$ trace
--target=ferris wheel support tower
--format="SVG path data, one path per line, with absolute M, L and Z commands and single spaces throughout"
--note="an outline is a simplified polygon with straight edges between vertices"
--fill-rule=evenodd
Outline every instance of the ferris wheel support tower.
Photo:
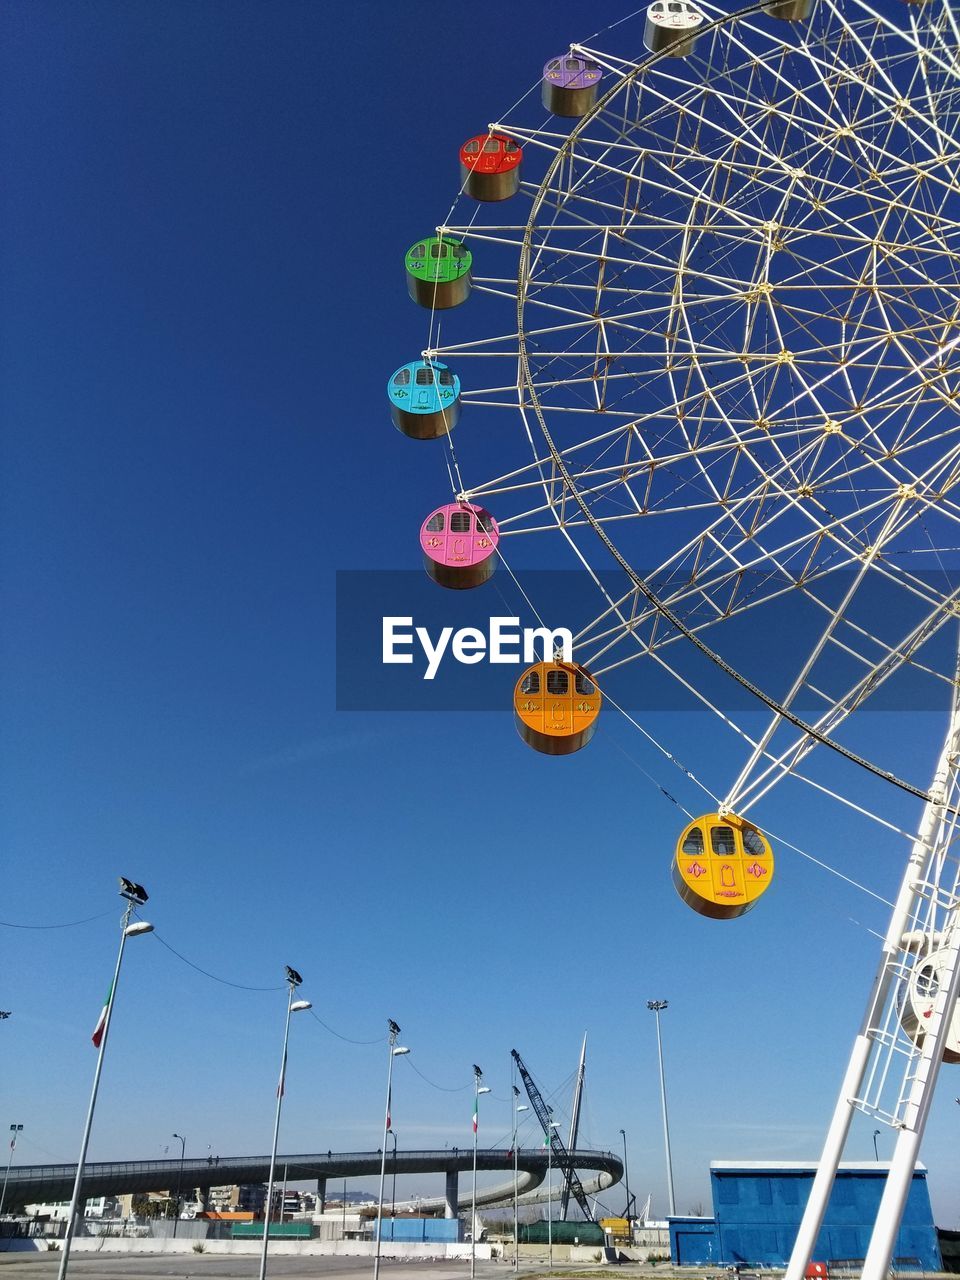
M 960 900 L 960 865 L 952 847 L 957 836 L 960 796 L 960 668 L 958 664 L 953 690 L 949 728 L 885 937 L 881 957 L 859 1033 L 855 1039 L 822 1154 L 784 1280 L 801 1280 L 813 1255 L 855 1109 L 870 1115 L 898 1132 L 895 1148 L 860 1280 L 886 1280 L 937 1080 L 953 1023 L 960 986 L 960 932 L 957 907 Z M 925 1012 L 920 1043 L 905 1033 L 900 1018 L 923 957 L 935 957 L 930 1006 Z M 900 1073 L 892 1070 L 900 1059 Z

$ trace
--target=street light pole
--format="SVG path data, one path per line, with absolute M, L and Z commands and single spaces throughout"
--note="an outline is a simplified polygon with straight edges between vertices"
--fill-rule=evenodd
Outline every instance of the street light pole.
M 396 1056 L 409 1054 L 410 1049 L 396 1044 L 401 1029 L 394 1020 L 388 1019 L 389 1034 L 388 1073 L 383 1135 L 381 1151 L 381 1164 L 378 1199 L 374 1280 L 379 1280 L 381 1248 L 383 1205 L 386 1157 L 387 1134 L 392 1127 L 391 1105 L 392 1101 L 392 1083 L 393 1061 Z
M 154 926 L 144 921 L 130 922 L 132 911 L 147 902 L 148 894 L 143 887 L 121 877 L 120 897 L 125 898 L 127 904 L 122 915 L 120 941 L 113 978 L 103 1012 L 94 1037 L 99 1033 L 97 1060 L 83 1133 L 72 1195 L 66 1221 L 66 1226 L 57 1280 L 64 1280 L 67 1271 L 77 1212 L 79 1204 L 85 1163 L 116 993 L 127 938 L 152 932 Z
M 660 1020 L 660 1013 L 668 1007 L 668 1000 L 653 1000 L 647 1002 L 647 1007 L 655 1013 L 656 1019 L 657 1043 L 662 1111 L 669 1204 L 669 1215 L 674 1217 L 676 1213 L 669 1131 L 663 1060 Z
M 490 1092 L 489 1088 L 482 1085 L 482 1069 L 474 1063 L 473 1068 L 475 1080 L 475 1100 L 473 1116 L 473 1151 L 472 1174 L 472 1212 L 471 1235 L 471 1257 L 470 1278 L 474 1280 L 476 1269 L 476 1246 L 477 1224 L 476 1204 L 477 1192 L 477 1162 L 479 1107 L 479 1096 Z
M 551 1270 L 553 1265 L 552 1202 L 552 1131 L 559 1127 L 558 1123 L 550 1121 L 547 1130 L 548 1162 L 548 1265 Z
M 397 1166 L 397 1132 L 391 1128 L 390 1135 L 393 1139 L 393 1171 L 392 1186 L 391 1209 L 391 1217 L 395 1219 L 396 1215 L 396 1188 Z
M 513 1084 L 512 1088 L 513 1100 L 513 1141 L 514 1187 L 513 1205 L 514 1209 L 514 1241 L 515 1245 L 514 1258 L 514 1270 L 518 1272 L 519 1266 L 518 1200 L 518 1114 L 529 1109 L 526 1105 L 518 1103 L 520 1092 L 517 1086 Z
M 171 1136 L 181 1142 L 181 1152 L 176 1193 L 176 1204 L 173 1237 L 176 1238 L 177 1230 L 181 1207 L 181 1196 L 183 1169 L 185 1153 L 185 1137 L 175 1133 Z
M 295 991 L 302 983 L 302 976 L 290 966 L 286 966 L 286 980 L 288 987 L 288 997 L 285 1021 L 280 1075 L 277 1090 L 277 1097 L 264 1217 L 264 1226 L 259 1274 L 259 1280 L 265 1280 L 269 1237 L 269 1230 L 282 1104 L 284 1096 L 290 1022 L 292 1013 L 312 1008 L 310 1001 L 293 999 Z
M 15 1123 L 10 1125 L 11 1137 L 9 1147 L 9 1155 L 3 1182 L 2 1192 L 0 1192 L 0 1217 L 2 1217 L 3 1207 L 5 1200 L 7 1188 L 7 1184 L 18 1135 L 23 1129 L 24 1125 Z
M 882 1131 L 876 1128 L 873 1132 L 873 1142 L 875 1154 L 875 1160 L 879 1161 L 878 1149 L 877 1144 L 877 1139 L 880 1135 Z
M 624 1172 L 626 1196 L 626 1207 L 624 1216 L 627 1220 L 629 1226 L 631 1200 L 629 1188 L 629 1178 L 627 1160 L 627 1150 L 625 1129 L 621 1128 L 619 1131 L 623 1140 L 624 1162 Z

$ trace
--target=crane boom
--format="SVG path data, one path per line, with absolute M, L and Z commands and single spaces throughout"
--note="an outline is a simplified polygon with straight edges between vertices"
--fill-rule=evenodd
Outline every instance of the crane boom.
M 532 1107 L 541 1125 L 552 1152 L 554 1162 L 563 1174 L 569 1191 L 577 1201 L 587 1221 L 594 1221 L 594 1216 L 570 1155 L 556 1129 L 552 1127 L 549 1109 L 518 1052 L 514 1049 L 510 1052 L 516 1064 Z

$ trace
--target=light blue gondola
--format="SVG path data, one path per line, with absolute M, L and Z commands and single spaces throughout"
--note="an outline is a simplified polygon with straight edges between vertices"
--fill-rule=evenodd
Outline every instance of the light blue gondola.
M 459 378 L 444 364 L 438 361 L 429 362 L 421 359 L 401 366 L 390 377 L 387 388 L 393 422 L 404 434 L 416 439 L 434 439 L 449 433 L 459 420 L 461 405 L 460 395 L 461 387 Z

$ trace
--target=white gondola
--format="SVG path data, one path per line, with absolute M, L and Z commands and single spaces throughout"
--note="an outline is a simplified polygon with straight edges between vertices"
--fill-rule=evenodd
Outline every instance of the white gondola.
M 804 21 L 810 17 L 813 9 L 813 0 L 771 0 L 763 6 L 768 15 L 787 21 Z M 925 0 L 917 0 L 921 4 Z
M 704 21 L 704 16 L 687 0 L 654 0 L 647 10 L 644 34 L 644 43 L 654 54 L 667 51 L 669 56 L 684 57 L 690 54 L 695 46 L 697 33 Z
M 945 950 L 936 949 L 916 960 L 903 996 L 900 1011 L 900 1022 L 907 1035 L 917 1043 L 922 1045 L 926 1027 L 932 1017 L 935 1000 L 940 988 L 948 980 L 950 959 Z M 955 1002 L 949 1017 L 949 1025 L 943 1051 L 943 1061 L 950 1063 L 960 1063 L 960 1002 Z

